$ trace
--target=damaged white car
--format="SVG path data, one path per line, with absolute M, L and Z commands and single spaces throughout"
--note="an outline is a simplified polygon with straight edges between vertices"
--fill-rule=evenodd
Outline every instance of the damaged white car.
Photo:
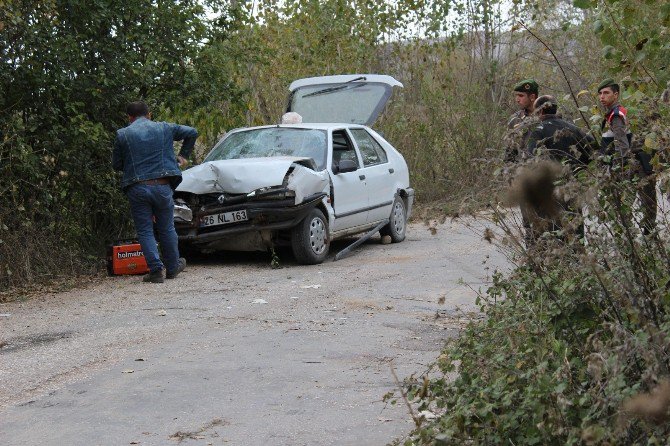
M 298 263 L 319 264 L 327 257 L 331 240 L 372 229 L 388 221 L 379 232 L 390 237 L 394 243 L 405 239 L 406 222 L 411 213 L 414 191 L 410 186 L 408 168 L 401 154 L 381 136 L 369 127 L 380 114 L 395 87 L 402 87 L 401 83 L 387 75 L 342 75 L 302 79 L 292 83 L 288 110 L 301 114 L 303 123 L 235 129 L 219 141 L 201 164 L 183 172 L 183 181 L 175 191 L 175 224 L 181 246 L 207 252 L 219 250 L 268 250 L 274 246 L 291 246 Z

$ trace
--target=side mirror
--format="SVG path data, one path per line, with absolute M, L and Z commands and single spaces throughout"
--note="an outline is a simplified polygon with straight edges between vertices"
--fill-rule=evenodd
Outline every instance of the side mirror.
M 344 173 L 356 171 L 358 169 L 358 165 L 352 160 L 345 159 L 340 161 L 337 169 L 337 173 Z

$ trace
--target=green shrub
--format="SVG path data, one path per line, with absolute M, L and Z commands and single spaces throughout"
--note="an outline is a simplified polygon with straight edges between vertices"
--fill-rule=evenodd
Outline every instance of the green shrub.
M 419 385 L 408 382 L 409 393 L 421 409 L 430 409 L 440 414 L 438 420 L 421 426 L 406 444 L 432 444 L 436 437 L 444 444 L 513 444 L 517 445 L 610 444 L 664 444 L 670 433 L 667 422 L 670 395 L 649 421 L 649 415 L 638 410 L 624 410 L 625 402 L 635 395 L 655 389 L 670 376 L 670 306 L 669 241 L 663 228 L 643 237 L 634 200 L 640 179 L 616 179 L 595 167 L 580 175 L 579 186 L 584 191 L 582 205 L 588 205 L 586 242 L 570 235 L 568 230 L 545 234 L 536 246 L 516 250 L 517 267 L 507 277 L 497 273 L 487 295 L 479 301 L 485 320 L 471 322 L 459 338 L 449 341 L 430 375 L 435 375 L 424 397 L 417 397 Z M 518 229 L 508 225 L 509 215 L 497 215 L 506 246 L 517 246 Z M 566 215 L 563 228 L 569 227 Z

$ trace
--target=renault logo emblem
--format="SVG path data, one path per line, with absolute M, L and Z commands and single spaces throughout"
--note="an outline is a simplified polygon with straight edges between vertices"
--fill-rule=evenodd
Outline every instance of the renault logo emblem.
M 224 204 L 225 200 L 225 194 L 224 196 L 223 194 L 219 196 L 218 199 L 217 199 L 220 204 Z

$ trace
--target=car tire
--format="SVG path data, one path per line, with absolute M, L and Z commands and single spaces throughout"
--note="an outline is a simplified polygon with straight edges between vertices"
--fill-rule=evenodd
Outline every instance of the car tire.
M 394 200 L 389 218 L 389 223 L 380 229 L 380 234 L 383 236 L 389 235 L 393 243 L 402 242 L 405 238 L 407 223 L 407 215 L 404 200 L 398 196 Z
M 321 210 L 314 208 L 308 214 L 299 224 L 292 228 L 291 235 L 291 244 L 294 256 L 299 263 L 304 264 L 318 264 L 323 262 L 328 255 L 330 242 L 328 236 L 328 222 Z

